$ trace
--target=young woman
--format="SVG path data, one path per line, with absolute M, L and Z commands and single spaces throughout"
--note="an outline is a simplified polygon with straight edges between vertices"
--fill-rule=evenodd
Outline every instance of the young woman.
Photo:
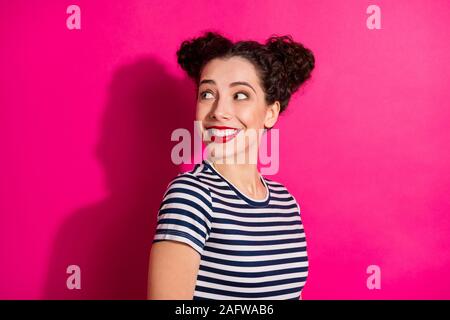
M 264 45 L 254 41 L 240 41 L 235 43 L 216 32 L 206 32 L 203 36 L 184 41 L 177 53 L 179 64 L 196 83 L 197 93 L 196 120 L 200 125 L 200 132 L 206 145 L 223 151 L 212 154 L 194 167 L 192 171 L 181 173 L 170 182 L 164 195 L 157 218 L 157 227 L 150 254 L 148 299 L 299 299 L 308 274 L 308 263 L 305 235 L 300 215 L 300 208 L 295 198 L 282 184 L 260 175 L 255 161 L 250 161 L 249 153 L 260 145 L 260 136 L 255 139 L 239 139 L 254 131 L 269 130 L 274 126 L 279 116 L 286 108 L 291 96 L 310 76 L 315 60 L 312 52 L 301 44 L 293 41 L 291 36 L 271 36 Z M 246 155 L 246 161 L 236 161 L 236 155 Z

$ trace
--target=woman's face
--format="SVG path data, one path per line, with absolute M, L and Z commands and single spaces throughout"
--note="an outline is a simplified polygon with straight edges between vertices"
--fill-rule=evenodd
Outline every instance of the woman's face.
M 209 157 L 219 162 L 224 160 L 228 163 L 234 160 L 236 155 L 250 157 L 257 156 L 258 147 L 264 128 L 270 128 L 276 123 L 279 112 L 279 101 L 271 105 L 266 105 L 264 92 L 260 84 L 256 70 L 252 63 L 241 57 L 232 57 L 227 59 L 217 58 L 212 60 L 205 65 L 201 74 L 198 86 L 196 116 L 201 134 L 209 152 Z M 249 162 L 252 158 L 248 158 L 245 163 Z

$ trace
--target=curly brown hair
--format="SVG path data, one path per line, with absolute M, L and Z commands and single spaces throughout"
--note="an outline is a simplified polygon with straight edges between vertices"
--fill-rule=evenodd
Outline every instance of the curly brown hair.
M 262 87 L 265 93 L 265 99 L 268 106 L 276 101 L 280 101 L 280 113 L 285 110 L 293 93 L 297 91 L 302 84 L 311 77 L 311 73 L 315 64 L 315 59 L 311 50 L 305 47 L 300 43 L 294 41 L 290 35 L 279 36 L 273 35 L 263 44 L 251 40 L 247 41 L 239 41 L 234 43 L 217 32 L 207 30 L 202 36 L 183 41 L 177 52 L 178 63 L 191 79 L 195 81 L 198 86 L 202 69 L 209 61 L 215 58 L 229 58 L 235 56 L 244 57 L 255 66 Z

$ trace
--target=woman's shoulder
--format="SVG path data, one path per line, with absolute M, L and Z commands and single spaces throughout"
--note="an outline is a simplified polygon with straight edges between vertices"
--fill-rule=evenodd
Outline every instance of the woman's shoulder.
M 288 191 L 288 188 L 282 183 L 278 181 L 271 179 L 270 179 L 265 176 L 264 175 L 264 180 L 265 180 L 269 187 L 275 188 L 280 190 L 284 190 Z
M 183 194 L 201 197 L 211 203 L 211 194 L 210 190 L 206 184 L 201 180 L 199 176 L 192 171 L 185 171 L 187 172 L 180 173 L 173 177 L 168 184 L 167 188 L 166 193 L 176 190 L 178 194 Z
M 264 177 L 264 178 L 272 193 L 284 194 L 284 197 L 288 196 L 290 198 L 291 196 L 293 200 L 298 203 L 294 195 L 290 191 L 286 185 L 278 181 L 273 180 L 266 177 Z

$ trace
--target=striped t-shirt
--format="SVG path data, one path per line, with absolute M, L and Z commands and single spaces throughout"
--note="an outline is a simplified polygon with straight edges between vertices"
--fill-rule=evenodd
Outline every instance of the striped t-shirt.
M 308 274 L 308 262 L 305 235 L 300 214 L 300 207 L 295 199 L 283 185 L 260 175 L 262 181 L 266 188 L 266 198 L 261 200 L 253 199 L 245 195 L 215 169 L 212 163 L 204 159 L 201 163 L 196 165 L 192 171 L 181 173 L 170 182 L 164 195 L 158 214 L 156 232 L 152 243 L 164 240 L 172 240 L 186 243 L 198 252 L 201 258 L 193 299 L 212 299 L 216 300 L 233 299 L 299 299 Z

